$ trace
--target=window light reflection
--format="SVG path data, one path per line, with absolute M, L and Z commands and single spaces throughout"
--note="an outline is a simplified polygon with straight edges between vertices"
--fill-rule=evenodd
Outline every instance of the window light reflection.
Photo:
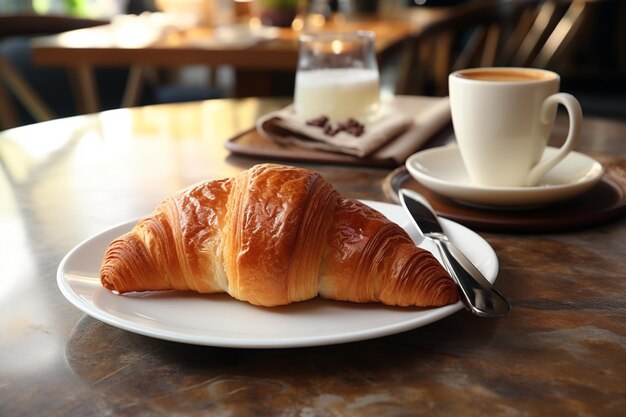
M 333 40 L 331 44 L 331 48 L 334 54 L 340 54 L 343 50 L 343 45 L 341 41 L 339 40 Z
M 62 46 L 70 48 L 104 48 L 118 46 L 129 48 L 145 47 L 154 43 L 164 36 L 167 31 L 173 28 L 179 28 L 186 25 L 178 21 L 176 16 L 168 15 L 164 13 L 143 13 L 139 15 L 120 15 L 112 17 L 111 24 L 85 29 L 72 31 L 59 34 L 58 39 Z

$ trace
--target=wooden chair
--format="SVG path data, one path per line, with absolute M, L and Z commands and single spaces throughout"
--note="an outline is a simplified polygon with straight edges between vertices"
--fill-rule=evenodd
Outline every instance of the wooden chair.
M 589 3 L 600 0 L 487 0 L 468 3 L 459 7 L 451 17 L 426 28 L 407 43 L 397 79 L 396 94 L 447 95 L 447 75 L 454 70 L 472 67 L 503 66 L 520 66 L 541 68 L 558 67 L 558 61 L 582 23 Z
M 19 117 L 9 90 L 15 96 L 32 116 L 38 122 L 55 118 L 55 114 L 21 74 L 6 57 L 0 54 L 0 128 L 4 129 L 20 125 Z M 78 18 L 63 16 L 22 14 L 14 15 L 0 16 L 0 40 L 14 36 L 29 36 L 58 33 L 65 31 L 105 24 L 105 21 Z

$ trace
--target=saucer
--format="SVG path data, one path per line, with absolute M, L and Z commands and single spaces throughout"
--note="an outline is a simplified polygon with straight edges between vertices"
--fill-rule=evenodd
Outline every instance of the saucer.
M 577 152 L 571 152 L 556 166 L 543 177 L 539 185 L 526 187 L 495 187 L 481 186 L 471 183 L 456 144 L 422 151 L 410 156 L 406 162 L 406 166 L 411 175 L 420 183 L 435 192 L 467 204 L 503 208 L 514 208 L 540 206 L 574 197 L 592 188 L 601 178 L 604 172 L 603 166 L 592 158 Z M 558 152 L 558 148 L 547 147 L 541 160 L 550 158 Z

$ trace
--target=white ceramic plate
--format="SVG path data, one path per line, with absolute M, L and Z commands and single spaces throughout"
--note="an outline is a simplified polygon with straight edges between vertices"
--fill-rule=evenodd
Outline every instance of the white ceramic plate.
M 530 187 L 483 187 L 471 183 L 461 157 L 458 147 L 454 144 L 448 146 L 429 149 L 416 153 L 407 159 L 406 166 L 411 175 L 424 186 L 442 195 L 470 204 L 499 207 L 528 207 L 544 205 L 574 197 L 590 189 L 600 180 L 604 172 L 602 165 L 593 159 L 583 154 L 576 152 L 572 152 L 543 177 L 539 185 Z M 559 148 L 549 147 L 545 151 L 542 159 L 549 159 L 557 152 Z
M 423 326 L 446 317 L 462 308 L 461 303 L 430 309 L 390 307 L 375 303 L 363 304 L 317 299 L 281 307 L 269 308 L 256 307 L 223 294 L 207 295 L 169 291 L 115 295 L 101 286 L 98 278 L 102 257 L 107 246 L 115 238 L 131 229 L 137 221 L 119 225 L 90 238 L 78 245 L 65 256 L 58 269 L 57 280 L 61 292 L 72 304 L 92 317 L 119 328 L 160 339 L 202 345 L 250 348 L 279 348 L 324 345 L 363 340 L 393 334 Z M 454 222 L 444 220 L 443 225 L 452 240 L 462 249 L 489 281 L 494 282 L 498 271 L 498 261 L 495 253 L 488 243 L 474 232 Z M 413 239 L 419 242 L 419 236 L 400 206 L 376 202 L 364 201 L 407 230 Z M 435 252 L 435 247 L 423 241 L 422 247 Z

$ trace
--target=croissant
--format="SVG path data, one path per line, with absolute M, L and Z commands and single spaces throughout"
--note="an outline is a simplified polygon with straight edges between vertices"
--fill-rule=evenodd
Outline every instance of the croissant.
M 344 198 L 318 174 L 304 169 L 273 164 L 259 164 L 232 178 L 208 181 L 187 189 L 163 201 L 150 216 L 142 220 L 128 233 L 114 240 L 106 250 L 100 272 L 101 283 L 106 288 L 120 293 L 151 290 L 189 290 L 205 293 L 226 292 L 236 299 L 263 306 L 283 305 L 316 297 L 355 302 L 377 302 L 398 306 L 439 306 L 455 302 L 459 296 L 454 282 L 431 253 L 416 246 L 402 228 L 359 201 Z

